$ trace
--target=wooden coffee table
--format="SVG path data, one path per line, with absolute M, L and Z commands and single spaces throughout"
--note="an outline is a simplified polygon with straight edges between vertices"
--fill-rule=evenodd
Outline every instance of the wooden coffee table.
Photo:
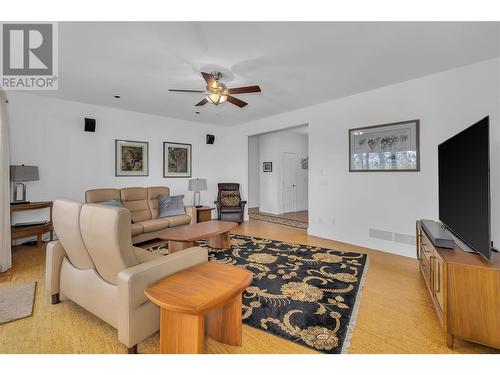
M 230 245 L 230 237 L 229 232 L 237 226 L 237 223 L 225 221 L 208 221 L 189 225 L 184 225 L 166 229 L 159 234 L 158 238 L 168 241 L 169 254 L 195 246 L 195 241 L 206 239 L 208 246 L 214 248 L 227 249 Z
M 252 281 L 252 274 L 248 271 L 236 266 L 212 262 L 208 262 L 187 269 L 171 275 L 145 291 L 146 296 L 154 303 L 161 308 L 160 317 L 160 353 L 165 354 L 193 354 L 204 353 L 204 344 L 205 332 L 213 339 L 226 344 L 236 346 L 241 346 L 242 340 L 242 293 Z

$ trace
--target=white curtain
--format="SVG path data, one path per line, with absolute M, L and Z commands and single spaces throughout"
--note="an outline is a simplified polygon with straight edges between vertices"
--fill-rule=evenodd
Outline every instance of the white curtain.
M 6 103 L 6 94 L 0 89 L 0 272 L 6 271 L 10 268 L 12 263 L 11 254 L 10 214 L 10 182 L 9 175 L 10 171 L 9 150 L 9 132 Z

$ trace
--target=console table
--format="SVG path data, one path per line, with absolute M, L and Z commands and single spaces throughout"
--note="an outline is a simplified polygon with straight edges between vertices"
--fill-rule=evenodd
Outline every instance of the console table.
M 452 249 L 435 247 L 421 226 L 418 220 L 416 225 L 417 245 L 417 259 L 436 311 L 446 336 L 446 343 L 449 348 L 453 348 L 455 337 L 465 340 L 500 349 L 500 253 L 493 253 L 490 263 L 483 259 L 478 254 L 466 253 L 457 245 Z
M 19 204 L 11 204 L 10 209 L 11 213 L 16 212 L 49 208 L 49 221 L 42 225 L 37 225 L 22 227 L 11 227 L 11 238 L 12 240 L 34 236 L 38 237 L 37 238 L 37 247 L 40 247 L 42 243 L 42 235 L 45 233 L 50 232 L 50 240 L 53 241 L 53 234 L 52 213 L 53 201 L 47 201 L 43 202 L 34 202 Z

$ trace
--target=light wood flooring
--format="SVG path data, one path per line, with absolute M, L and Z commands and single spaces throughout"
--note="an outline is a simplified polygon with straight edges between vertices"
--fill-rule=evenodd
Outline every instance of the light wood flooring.
M 302 243 L 369 254 L 368 272 L 362 295 L 358 318 L 348 353 L 499 353 L 493 349 L 457 340 L 455 350 L 446 348 L 444 337 L 423 280 L 419 273 L 416 260 L 311 236 L 302 230 L 255 220 L 251 220 L 241 225 L 233 232 L 289 242 Z M 13 267 L 10 281 L 0 283 L 0 287 L 37 280 L 37 286 L 33 317 L 0 325 L 0 353 L 126 353 L 125 347 L 118 342 L 116 330 L 68 300 L 57 305 L 50 305 L 50 297 L 44 289 L 44 274 L 45 248 L 17 246 L 13 250 Z M 316 353 L 307 348 L 248 326 L 243 326 L 243 347 L 233 347 L 221 344 L 209 339 L 206 343 L 207 353 Z M 156 334 L 138 345 L 139 353 L 159 353 L 159 335 Z

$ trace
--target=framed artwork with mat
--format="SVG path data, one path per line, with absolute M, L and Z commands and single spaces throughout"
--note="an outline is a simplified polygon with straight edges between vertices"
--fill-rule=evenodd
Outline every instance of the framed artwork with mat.
M 149 172 L 149 157 L 148 142 L 121 140 L 115 140 L 115 176 L 118 177 L 144 176 L 148 176 Z
M 163 142 L 163 176 L 166 178 L 191 178 L 192 174 L 192 145 L 188 144 L 171 142 Z

